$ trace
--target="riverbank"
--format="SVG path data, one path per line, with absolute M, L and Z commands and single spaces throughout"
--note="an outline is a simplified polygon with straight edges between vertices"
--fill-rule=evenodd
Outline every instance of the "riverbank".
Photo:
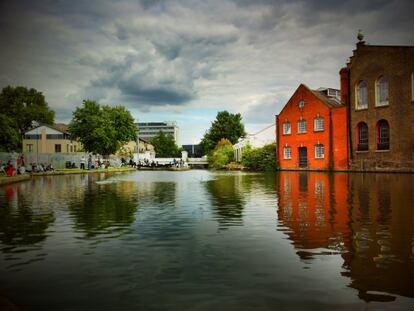
M 19 175 L 8 177 L 10 176 L 0 176 L 0 186 L 13 183 L 19 182 L 27 180 L 28 180 L 32 177 L 28 174 L 23 174 L 25 175 Z
M 103 173 L 122 172 L 135 171 L 135 168 L 125 167 L 116 167 L 118 168 L 96 169 L 91 170 L 73 169 L 65 169 L 57 170 L 50 172 L 31 173 L 31 174 L 27 173 L 22 175 L 18 175 L 10 177 L 6 176 L 0 176 L 0 186 L 29 180 L 33 177 L 42 176 L 68 175 L 75 174 L 84 174 Z
M 135 168 L 125 167 L 109 167 L 111 168 L 103 169 L 93 169 L 89 170 L 77 169 L 62 169 L 56 170 L 52 172 L 47 172 L 33 173 L 30 175 L 35 176 L 43 176 L 60 175 L 81 174 L 101 173 L 114 172 L 122 172 L 133 171 L 137 170 Z

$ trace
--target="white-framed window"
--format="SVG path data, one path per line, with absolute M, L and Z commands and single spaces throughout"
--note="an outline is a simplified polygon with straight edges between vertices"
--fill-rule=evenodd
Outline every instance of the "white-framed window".
M 297 132 L 300 133 L 305 133 L 307 132 L 306 125 L 306 120 L 302 119 L 298 121 L 297 126 Z
M 323 159 L 324 157 L 324 145 L 322 144 L 316 144 L 315 147 L 315 158 L 318 159 Z
M 302 109 L 303 109 L 305 104 L 304 100 L 300 100 L 298 104 L 299 108 Z
M 361 81 L 357 84 L 356 91 L 356 108 L 357 110 L 362 109 L 367 109 L 368 107 L 368 97 L 367 86 L 365 81 Z
M 383 76 L 381 76 L 376 80 L 375 87 L 375 93 L 376 97 L 375 102 L 376 106 L 385 106 L 389 104 L 389 86 L 388 79 Z
M 284 150 L 284 159 L 286 160 L 291 159 L 291 147 L 289 146 L 285 146 L 283 150 Z
M 316 117 L 314 120 L 314 131 L 323 131 L 324 129 L 324 118 L 320 117 Z
M 288 135 L 291 134 L 291 123 L 288 121 L 287 121 L 283 123 L 283 133 L 284 135 Z
M 33 152 L 33 144 L 29 144 L 25 145 L 27 146 L 27 151 L 29 152 Z

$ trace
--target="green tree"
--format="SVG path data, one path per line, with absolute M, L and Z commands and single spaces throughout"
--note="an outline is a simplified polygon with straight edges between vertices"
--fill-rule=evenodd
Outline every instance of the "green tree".
M 0 110 L 2 115 L 0 129 L 0 136 L 4 137 L 10 135 L 7 139 L 7 144 L 2 147 L 8 151 L 21 149 L 21 138 L 24 133 L 32 127 L 32 122 L 36 121 L 40 123 L 53 124 L 54 122 L 54 112 L 49 108 L 44 96 L 42 93 L 32 88 L 30 89 L 20 86 L 16 87 L 8 86 L 3 88 L 0 94 Z M 14 132 L 9 129 L 14 127 Z M 3 147 L 7 145 L 7 149 Z M 16 135 L 18 139 L 16 141 Z
M 214 149 L 217 143 L 223 138 L 228 139 L 233 145 L 237 142 L 239 138 L 245 136 L 246 134 L 244 126 L 241 115 L 239 113 L 235 114 L 232 114 L 226 111 L 222 111 L 217 113 L 216 120 L 212 124 L 210 128 L 204 135 L 201 141 L 201 145 L 203 146 L 205 152 L 207 153 Z
M 20 143 L 20 138 L 21 136 L 18 131 L 16 123 L 12 119 L 5 115 L 0 113 L 0 152 L 8 152 L 19 149 L 18 147 Z
M 260 148 L 253 148 L 249 145 L 242 149 L 242 157 L 241 162 L 243 166 L 249 169 L 257 171 L 274 171 L 277 169 L 276 156 L 276 146 L 273 142 L 273 144 L 269 144 L 264 146 Z
M 228 164 L 233 161 L 234 157 L 234 153 L 232 143 L 227 139 L 222 138 L 217 144 L 213 151 L 212 151 L 208 154 L 208 158 L 209 168 L 218 169 L 220 169 L 225 168 L 226 164 Z
M 122 106 L 111 107 L 109 106 L 102 106 L 95 101 L 85 100 L 82 107 L 78 107 L 73 113 L 73 118 L 69 125 L 69 131 L 73 137 L 79 139 L 86 151 L 104 155 L 114 154 L 126 143 L 136 139 L 136 127 L 133 119 L 129 111 Z
M 154 147 L 156 154 L 157 157 L 180 157 L 181 155 L 181 148 L 179 148 L 176 144 L 172 135 L 166 135 L 163 131 L 159 131 L 157 135 L 151 139 L 151 143 Z

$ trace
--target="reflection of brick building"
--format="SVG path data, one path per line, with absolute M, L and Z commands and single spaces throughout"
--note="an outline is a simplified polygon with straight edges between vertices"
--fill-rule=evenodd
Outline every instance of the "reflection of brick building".
M 406 170 L 414 170 L 414 47 L 390 46 L 377 46 L 367 45 L 363 41 L 358 43 L 356 48 L 347 66 L 340 71 L 342 104 L 349 106 L 350 131 L 349 136 L 351 152 L 350 151 L 351 168 L 359 170 L 395 169 Z
M 291 241 L 299 257 L 304 260 L 320 256 L 340 253 L 343 260 L 343 268 L 342 275 L 350 278 L 349 286 L 357 290 L 360 298 L 366 301 L 387 301 L 396 299 L 395 294 L 414 298 L 414 239 L 414 228 L 411 223 L 414 216 L 410 194 L 414 191 L 411 175 L 385 174 L 356 174 L 340 173 L 330 174 L 318 172 L 281 172 L 278 179 L 278 219 L 283 225 L 283 230 Z
M 348 256 L 344 256 L 344 267 L 350 272 L 344 274 L 352 279 L 350 286 L 359 291 L 359 297 L 367 301 L 375 300 L 386 301 L 395 299 L 394 294 L 410 297 L 414 297 L 414 229 L 412 221 L 414 217 L 414 210 L 412 206 L 412 194 L 414 190 L 414 186 L 411 175 L 383 174 L 379 175 L 371 174 L 352 174 L 349 183 L 349 190 L 350 218 L 349 226 L 352 233 L 352 247 Z M 386 295 L 377 293 L 388 293 Z
M 343 251 L 345 247 L 349 247 L 350 234 L 349 221 L 348 192 L 348 181 L 349 175 L 344 173 L 330 174 L 319 172 L 281 172 L 279 177 L 278 194 L 279 201 L 278 218 L 283 224 L 291 229 L 288 234 L 295 247 L 300 250 L 298 254 L 302 257 L 306 258 L 306 250 L 322 248 L 326 248 L 334 250 Z M 332 193 L 335 193 L 335 198 L 332 197 Z
M 339 169 L 348 169 L 347 133 L 347 108 L 339 102 L 339 90 L 327 89 L 311 90 L 306 86 L 301 84 L 276 118 L 277 159 L 281 169 L 314 169 L 318 170 Z

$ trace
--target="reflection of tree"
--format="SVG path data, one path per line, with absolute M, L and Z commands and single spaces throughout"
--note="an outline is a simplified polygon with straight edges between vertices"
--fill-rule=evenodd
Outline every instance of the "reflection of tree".
M 122 234 L 128 231 L 130 226 L 135 220 L 134 215 L 138 206 L 135 183 L 122 183 L 98 185 L 93 183 L 89 183 L 88 187 L 83 197 L 76 201 L 70 203 L 70 212 L 74 216 L 76 229 L 84 231 L 88 237 L 92 237 L 101 234 L 115 233 Z
M 229 176 L 219 176 L 217 179 L 208 181 L 205 184 L 208 191 L 211 195 L 211 201 L 213 209 L 217 216 L 219 222 L 223 224 L 240 224 L 243 216 L 244 202 L 241 192 L 241 176 L 231 175 Z
M 21 193 L 20 195 L 19 185 L 11 185 L 6 188 L 6 197 L 0 196 L 0 240 L 3 244 L 16 247 L 17 246 L 33 245 L 34 244 L 43 241 L 46 237 L 46 231 L 50 224 L 54 222 L 55 218 L 52 210 L 42 208 L 37 206 L 33 206 Z

